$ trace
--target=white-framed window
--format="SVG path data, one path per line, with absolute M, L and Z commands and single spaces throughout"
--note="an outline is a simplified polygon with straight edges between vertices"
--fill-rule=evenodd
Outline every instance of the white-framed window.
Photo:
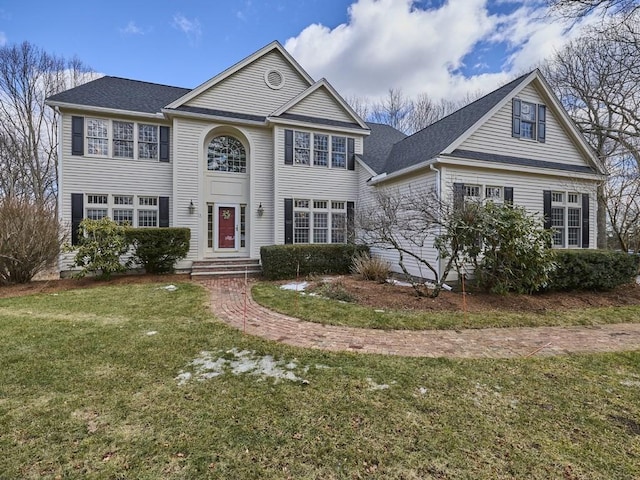
M 86 195 L 86 205 L 84 217 L 94 220 L 98 220 L 107 217 L 121 225 L 128 225 L 142 227 L 157 227 L 159 214 L 157 196 L 141 196 L 117 194 L 92 193 Z
M 128 121 L 103 119 L 99 118 L 86 118 L 86 154 L 92 156 L 99 156 L 129 159 L 146 159 L 159 160 L 159 126 Z
M 536 112 L 537 106 L 533 103 L 522 101 L 521 104 L 521 138 L 525 138 L 534 140 L 537 138 L 536 133 Z
M 561 192 L 553 191 L 551 194 L 552 203 L 551 208 L 551 225 L 553 233 L 553 246 L 557 248 L 577 248 L 581 246 L 582 209 L 579 203 L 580 194 L 573 192 Z
M 346 202 L 342 201 L 299 199 L 294 199 L 294 243 L 347 243 L 347 223 Z
M 240 140 L 232 136 L 226 135 L 222 135 L 213 138 L 208 145 L 207 154 L 207 169 L 210 171 L 240 173 L 246 173 L 247 163 L 246 149 Z
M 466 183 L 464 187 L 465 191 L 464 194 L 466 199 L 467 198 L 473 200 L 478 200 L 480 199 L 480 195 L 481 189 L 479 185 L 466 185 Z
M 87 137 L 87 151 L 88 155 L 109 156 L 109 121 L 104 119 L 88 118 L 86 123 L 87 127 L 86 135 Z
M 490 200 L 496 202 L 502 201 L 504 197 L 503 196 L 503 188 L 498 186 L 485 186 L 485 199 Z
M 346 168 L 347 146 L 347 142 L 346 137 L 332 136 L 332 142 L 331 157 L 332 161 L 331 164 L 333 168 Z
M 159 129 L 157 125 L 142 124 L 138 124 L 138 158 L 143 159 L 151 159 L 158 160 L 159 144 L 159 135 L 158 133 Z
M 112 121 L 113 131 L 113 156 L 123 158 L 134 158 L 134 122 Z
M 310 157 L 311 145 L 310 140 L 311 134 L 307 132 L 294 131 L 294 164 L 299 165 L 310 165 Z
M 328 166 L 329 144 L 329 136 L 321 134 L 314 134 L 314 165 L 319 166 Z
M 347 149 L 348 139 L 344 136 L 338 136 L 321 133 L 302 131 L 293 131 L 293 165 L 315 166 L 342 169 L 347 168 Z

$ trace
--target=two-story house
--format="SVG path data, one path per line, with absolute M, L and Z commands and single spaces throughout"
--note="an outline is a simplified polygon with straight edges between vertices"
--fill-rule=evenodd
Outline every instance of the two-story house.
M 77 243 L 77 227 L 82 219 L 107 217 L 139 227 L 190 227 L 192 243 L 187 258 L 177 266 L 189 271 L 195 262 L 223 258 L 259 259 L 260 246 L 290 243 L 346 243 L 357 203 L 367 201 L 374 189 L 384 187 L 405 188 L 413 184 L 430 185 L 443 195 L 455 188 L 472 197 L 510 200 L 547 215 L 558 247 L 594 248 L 596 236 L 596 188 L 603 170 L 537 70 L 517 79 L 409 138 L 387 126 L 365 123 L 324 78 L 315 82 L 278 42 L 273 42 L 196 88 L 185 89 L 107 76 L 50 97 L 46 103 L 60 111 L 59 174 L 59 218 L 70 229 L 72 241 Z M 71 255 L 61 256 L 60 271 L 69 270 Z

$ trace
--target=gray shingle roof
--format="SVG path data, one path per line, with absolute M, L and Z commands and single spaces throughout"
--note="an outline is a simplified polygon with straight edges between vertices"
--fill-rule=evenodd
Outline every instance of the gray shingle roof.
M 379 173 L 384 172 L 391 173 L 435 157 L 439 154 L 471 127 L 504 98 L 517 88 L 530 73 L 527 73 L 447 116 L 437 122 L 393 145 L 385 165 Z
M 266 117 L 262 116 L 221 110 L 182 105 L 174 109 L 167 109 L 167 111 L 178 111 L 208 115 L 219 117 L 234 118 L 236 119 L 253 121 L 262 123 L 266 121 Z
M 405 134 L 388 125 L 368 122 L 367 124 L 372 132 L 369 136 L 364 138 L 363 153 L 360 157 L 372 170 L 378 174 L 383 172 L 386 163 L 393 146 L 407 137 Z
M 556 162 L 544 161 L 519 157 L 508 156 L 488 153 L 456 149 L 449 156 L 459 158 L 478 160 L 487 162 L 525 166 L 548 169 L 552 169 L 595 174 L 596 170 L 588 166 L 575 165 Z
M 99 107 L 146 113 L 160 113 L 162 107 L 166 106 L 192 90 L 189 89 L 169 86 L 127 79 L 110 76 L 106 76 L 49 97 L 48 101 L 95 107 Z
M 349 128 L 362 129 L 360 125 L 356 123 L 333 120 L 324 118 L 314 117 L 296 114 L 284 113 L 274 118 L 280 118 L 300 121 L 310 123 L 324 125 L 343 127 Z

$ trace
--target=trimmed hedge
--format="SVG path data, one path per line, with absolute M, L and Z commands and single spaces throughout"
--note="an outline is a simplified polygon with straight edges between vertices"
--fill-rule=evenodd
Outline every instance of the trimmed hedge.
M 636 255 L 631 255 L 624 252 L 603 250 L 554 250 L 557 268 L 551 275 L 549 288 L 553 290 L 609 290 L 619 285 L 633 282 L 638 273 L 640 257 Z
M 368 247 L 363 245 L 343 244 L 330 244 L 326 245 L 275 245 L 261 247 L 261 259 L 263 274 L 266 278 L 272 280 L 294 278 L 298 274 L 302 276 L 313 274 L 348 274 L 354 257 L 357 253 L 370 251 Z M 297 270 L 299 264 L 299 273 Z
M 142 266 L 147 273 L 157 274 L 172 273 L 176 262 L 186 256 L 189 249 L 191 232 L 190 228 L 126 228 L 126 239 L 133 248 L 132 260 Z

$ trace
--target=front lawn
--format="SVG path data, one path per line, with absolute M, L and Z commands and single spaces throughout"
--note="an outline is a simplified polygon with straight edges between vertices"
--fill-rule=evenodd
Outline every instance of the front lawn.
M 174 292 L 162 288 L 165 284 L 115 285 L 0 300 L 0 478 L 271 479 L 338 479 L 345 478 L 590 479 L 635 478 L 640 464 L 640 352 L 502 360 L 417 359 L 303 350 L 249 337 L 218 322 L 207 310 L 207 294 L 200 286 L 180 282 Z
M 354 296 L 352 301 L 336 300 L 313 294 L 281 289 L 279 283 L 267 282 L 257 283 L 252 288 L 252 295 L 257 303 L 278 312 L 313 322 L 330 325 L 389 330 L 394 329 L 418 330 L 479 328 L 594 325 L 640 322 L 640 285 L 622 286 L 617 291 L 600 293 L 595 292 L 557 293 L 538 296 L 520 295 L 501 296 L 476 293 L 468 295 L 467 311 L 463 310 L 461 293 L 442 292 L 437 299 L 414 296 L 410 287 L 381 286 L 371 282 L 338 279 L 338 285 L 345 287 L 344 293 Z M 362 292 L 368 288 L 375 289 L 373 293 L 363 298 Z M 631 293 L 625 298 L 625 288 Z

